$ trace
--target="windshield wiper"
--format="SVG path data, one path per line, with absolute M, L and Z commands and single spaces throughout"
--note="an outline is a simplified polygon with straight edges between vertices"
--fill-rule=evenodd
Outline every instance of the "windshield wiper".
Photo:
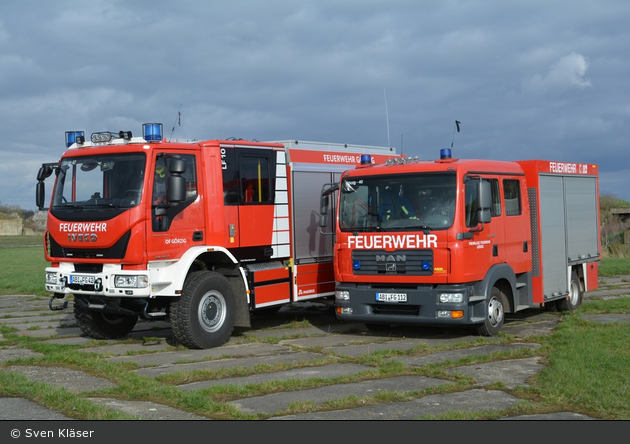
M 426 225 L 418 225 L 416 226 L 408 226 L 405 228 L 410 229 L 419 229 L 425 232 L 425 234 L 427 234 L 434 229 Z
M 76 204 L 64 204 L 60 206 L 63 208 L 68 208 L 68 207 L 80 210 L 83 210 L 84 208 L 83 206 Z

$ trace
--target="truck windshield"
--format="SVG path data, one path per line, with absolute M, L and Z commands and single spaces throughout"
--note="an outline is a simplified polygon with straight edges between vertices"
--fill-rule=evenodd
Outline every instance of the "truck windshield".
M 357 177 L 342 180 L 340 192 L 339 217 L 341 231 L 387 231 L 442 230 L 449 228 L 453 223 L 456 193 L 456 177 L 454 173 L 413 173 L 415 174 Z
M 125 153 L 80 157 L 64 158 L 61 163 L 52 201 L 52 210 L 70 209 L 74 211 L 78 209 L 108 209 L 112 208 L 121 209 L 126 209 L 139 205 L 142 195 L 146 158 L 143 153 Z

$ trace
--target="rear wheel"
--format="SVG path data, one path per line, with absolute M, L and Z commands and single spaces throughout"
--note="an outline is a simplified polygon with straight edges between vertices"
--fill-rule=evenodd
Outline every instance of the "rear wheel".
M 498 288 L 493 287 L 491 291 L 490 297 L 487 303 L 486 321 L 479 326 L 479 333 L 484 336 L 495 336 L 502 328 L 504 323 L 505 313 L 505 308 L 507 305 L 507 301 L 505 296 Z
M 172 303 L 170 308 L 171 324 L 175 335 L 179 342 L 189 348 L 204 349 L 220 346 L 228 341 L 234 328 L 235 312 L 235 300 L 231 286 L 227 278 L 217 272 L 202 271 L 192 273 L 186 280 L 181 297 Z
M 581 305 L 583 296 L 582 293 L 578 276 L 574 271 L 571 275 L 571 280 L 569 288 L 569 294 L 567 298 L 557 301 L 557 309 L 560 311 L 574 311 Z
M 75 318 L 82 332 L 88 336 L 97 339 L 117 339 L 125 337 L 128 333 L 132 331 L 138 320 L 138 316 L 111 314 L 94 311 L 84 308 L 75 303 L 74 306 L 74 312 Z

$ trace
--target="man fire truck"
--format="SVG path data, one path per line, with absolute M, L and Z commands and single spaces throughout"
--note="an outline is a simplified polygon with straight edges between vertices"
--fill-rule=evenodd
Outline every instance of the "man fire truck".
M 597 288 L 600 252 L 598 174 L 596 165 L 532 160 L 511 162 L 452 159 L 451 149 L 445 149 L 438 160 L 426 161 L 399 158 L 374 166 L 366 154 L 364 165 L 343 174 L 339 183 L 326 185 L 322 191 L 322 222 L 326 221 L 329 196 L 337 190 L 334 257 L 337 317 L 343 320 L 364 322 L 369 329 L 382 330 L 393 324 L 431 325 L 440 326 L 475 325 L 483 335 L 492 336 L 502 329 L 505 314 L 536 306 L 573 310 L 581 304 L 583 291 Z
M 75 318 L 83 333 L 97 339 L 124 338 L 134 327 L 138 319 L 170 321 L 175 337 L 189 348 L 207 348 L 221 345 L 229 339 L 234 327 L 250 327 L 250 312 L 263 309 L 274 310 L 292 301 L 316 300 L 333 303 L 332 239 L 319 233 L 319 195 L 322 184 L 339 179 L 341 173 L 357 164 L 361 154 L 371 153 L 378 162 L 396 154 L 389 148 L 293 141 L 270 143 L 230 140 L 182 142 L 162 140 L 162 124 L 144 124 L 142 137 L 133 137 L 130 131 L 93 133 L 89 142 L 82 132 L 66 132 L 67 149 L 59 162 L 42 165 L 37 178 L 36 199 L 39 209 L 44 208 L 46 178 L 55 175 L 45 237 L 46 287 L 52 294 L 50 309 L 62 309 L 68 303 L 53 305 L 54 301 L 73 294 Z

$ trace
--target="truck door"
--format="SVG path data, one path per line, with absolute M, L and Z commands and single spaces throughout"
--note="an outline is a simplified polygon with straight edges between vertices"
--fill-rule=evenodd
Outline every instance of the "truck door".
M 498 179 L 485 177 L 481 179 L 490 183 L 492 192 L 491 222 L 485 224 L 482 230 L 475 231 L 480 225 L 477 218 L 478 203 L 477 186 L 480 177 L 468 177 L 465 183 L 465 207 L 464 212 L 466 229 L 472 230 L 472 239 L 464 240 L 464 248 L 466 261 L 464 275 L 464 279 L 477 280 L 482 279 L 492 265 L 504 262 L 505 254 L 505 230 L 502 212 Z
M 276 152 L 270 149 L 236 148 L 226 150 L 224 157 L 225 162 L 223 172 L 224 197 L 225 203 L 226 244 L 234 256 L 241 261 L 258 261 L 267 260 L 274 256 L 274 220 L 274 212 L 276 176 Z
M 205 238 L 204 231 L 205 223 L 202 199 L 198 199 L 198 164 L 196 155 L 187 153 L 172 153 L 166 154 L 160 153 L 155 156 L 151 165 L 153 175 L 146 198 L 150 200 L 147 230 L 149 239 L 148 246 L 149 260 L 174 259 L 180 257 L 183 252 L 194 245 L 201 244 Z M 169 167 L 170 160 L 176 157 L 186 160 L 186 170 L 181 174 L 186 180 L 186 195 L 184 202 L 168 202 L 167 197 L 167 187 L 168 179 L 171 174 Z
M 531 237 L 529 213 L 524 210 L 522 190 L 523 188 L 523 183 L 521 178 L 516 177 L 512 178 L 501 178 L 504 215 L 505 243 L 505 252 L 504 259 L 506 263 L 510 264 L 516 274 L 523 273 L 531 269 Z

